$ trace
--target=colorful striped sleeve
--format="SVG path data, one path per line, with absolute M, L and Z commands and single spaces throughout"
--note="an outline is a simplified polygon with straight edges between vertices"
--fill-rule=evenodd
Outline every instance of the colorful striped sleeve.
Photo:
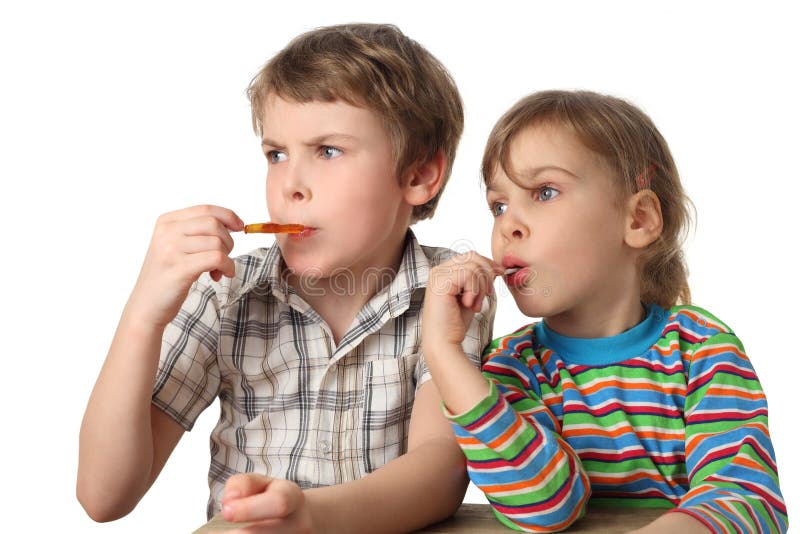
M 500 350 L 485 357 L 484 373 L 490 380 L 490 394 L 468 412 L 451 418 L 458 441 L 466 457 L 470 478 L 485 494 L 499 520 L 512 529 L 527 532 L 553 532 L 565 529 L 583 515 L 590 493 L 590 483 L 577 455 L 561 437 L 559 421 L 547 408 L 539 396 L 537 379 L 517 355 L 504 353 Z
M 731 333 L 723 333 L 712 336 L 698 345 L 691 355 L 688 376 L 688 387 L 685 405 L 686 435 L 686 467 L 690 480 L 690 488 L 675 511 L 688 513 L 702 522 L 714 532 L 787 532 L 788 522 L 786 507 L 780 491 L 774 451 L 769 434 L 766 398 L 752 366 L 739 339 Z

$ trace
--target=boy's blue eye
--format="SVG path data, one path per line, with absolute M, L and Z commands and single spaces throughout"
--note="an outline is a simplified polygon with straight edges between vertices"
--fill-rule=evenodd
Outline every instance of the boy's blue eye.
M 546 201 L 551 200 L 560 194 L 559 191 L 550 186 L 543 186 L 536 191 L 536 196 L 537 200 Z
M 325 159 L 332 159 L 342 154 L 342 150 L 335 147 L 329 146 L 322 146 L 321 149 L 321 156 Z
M 270 150 L 272 151 L 267 152 L 266 156 L 270 164 L 271 163 L 276 163 L 287 160 L 286 154 L 280 151 L 274 150 Z
M 507 209 L 507 204 L 499 202 L 495 202 L 490 205 L 489 209 L 493 216 L 497 217 L 503 214 Z

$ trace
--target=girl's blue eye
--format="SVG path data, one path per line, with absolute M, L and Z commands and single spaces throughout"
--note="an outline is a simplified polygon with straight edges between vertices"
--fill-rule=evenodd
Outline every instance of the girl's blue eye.
M 332 159 L 342 154 L 342 150 L 331 146 L 323 146 L 321 149 L 321 154 L 324 159 Z
M 287 160 L 286 154 L 280 151 L 274 150 L 270 150 L 266 155 L 269 163 L 276 163 Z
M 538 200 L 545 201 L 551 200 L 560 194 L 559 191 L 550 186 L 544 186 L 538 189 L 536 193 L 536 197 Z
M 507 206 L 506 204 L 499 202 L 495 202 L 490 205 L 490 211 L 495 218 L 506 212 Z

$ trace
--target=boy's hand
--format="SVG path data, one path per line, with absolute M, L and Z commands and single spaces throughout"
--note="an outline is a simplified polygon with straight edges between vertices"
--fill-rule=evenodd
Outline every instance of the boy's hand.
M 241 532 L 249 534 L 262 533 L 296 533 L 301 534 L 313 532 L 311 514 L 304 493 L 297 484 L 283 479 L 274 479 L 260 474 L 249 473 L 233 475 L 226 483 L 222 503 L 222 515 L 227 522 L 245 522 L 249 525 L 228 534 Z
M 240 218 L 231 210 L 217 206 L 201 205 L 163 214 L 158 218 L 146 256 L 128 306 L 129 311 L 146 324 L 157 327 L 163 327 L 175 317 L 191 286 L 201 273 L 209 271 L 213 280 L 218 281 L 222 275 L 233 277 L 235 273 L 235 265 L 229 255 L 233 247 L 233 241 L 229 232 L 242 230 L 244 225 Z
M 474 252 L 470 252 L 456 256 L 432 269 L 430 274 L 426 292 L 422 318 L 423 343 L 428 348 L 423 348 L 424 354 L 432 354 L 432 347 L 441 347 L 445 345 L 456 346 L 460 348 L 475 312 L 480 311 L 484 298 L 493 292 L 493 279 L 504 272 L 503 267 L 493 261 Z

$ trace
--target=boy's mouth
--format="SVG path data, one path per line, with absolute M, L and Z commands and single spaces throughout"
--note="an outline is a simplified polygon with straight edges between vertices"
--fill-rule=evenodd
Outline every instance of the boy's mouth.
M 305 227 L 302 232 L 297 233 L 293 234 L 288 234 L 289 239 L 297 240 L 301 240 L 306 239 L 316 234 L 319 228 L 317 228 L 306 226 Z

